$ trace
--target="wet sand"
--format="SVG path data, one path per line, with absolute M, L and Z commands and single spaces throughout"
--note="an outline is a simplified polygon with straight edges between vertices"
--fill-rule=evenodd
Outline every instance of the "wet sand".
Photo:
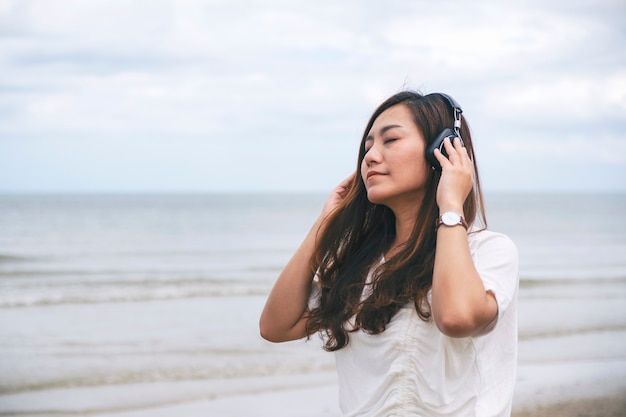
M 530 410 L 513 412 L 512 417 L 622 417 L 626 416 L 626 392 L 623 397 L 614 397 L 572 400 L 565 402 L 542 406 Z

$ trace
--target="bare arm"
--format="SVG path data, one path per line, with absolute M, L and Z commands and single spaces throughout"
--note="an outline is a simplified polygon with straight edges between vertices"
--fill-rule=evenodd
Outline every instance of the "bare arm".
M 492 292 L 487 292 L 473 262 L 470 252 L 466 230 L 461 225 L 452 227 L 440 226 L 437 233 L 437 243 L 433 273 L 432 296 L 433 317 L 439 329 L 445 334 L 452 337 L 466 337 L 478 334 L 495 319 L 498 309 L 495 297 Z M 450 157 L 450 161 L 436 151 L 437 157 L 442 165 L 442 175 L 437 192 L 437 202 L 441 213 L 448 211 L 454 211 L 463 215 L 463 202 L 473 186 L 473 167 L 466 150 L 457 143 L 453 146 L 446 142 L 446 149 Z
M 300 246 L 281 273 L 270 293 L 260 319 L 260 333 L 264 339 L 274 342 L 280 342 L 298 339 L 306 336 L 306 314 L 308 299 L 314 274 L 310 268 L 310 260 L 314 253 L 316 235 L 321 223 L 321 217 L 315 223 Z
M 328 198 L 320 216 L 314 224 L 300 246 L 281 273 L 271 291 L 261 315 L 259 324 L 261 336 L 265 339 L 274 342 L 281 342 L 298 339 L 306 336 L 307 312 L 309 296 L 314 273 L 311 269 L 311 260 L 315 252 L 316 240 L 324 225 L 324 219 L 333 211 L 346 195 L 354 178 L 353 174 L 336 187 Z

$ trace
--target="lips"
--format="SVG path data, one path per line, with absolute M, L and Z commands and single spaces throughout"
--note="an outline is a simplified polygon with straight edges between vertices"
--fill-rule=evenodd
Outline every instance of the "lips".
M 366 175 L 366 179 L 370 179 L 372 177 L 379 175 L 383 175 L 382 173 L 375 171 L 368 171 Z

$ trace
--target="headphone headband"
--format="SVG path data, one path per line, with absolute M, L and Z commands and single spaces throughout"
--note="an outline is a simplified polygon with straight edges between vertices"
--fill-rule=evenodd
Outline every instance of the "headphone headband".
M 459 103 L 455 100 L 451 96 L 444 93 L 434 93 L 444 98 L 452 109 L 454 110 L 458 110 L 459 113 L 462 113 L 462 109 Z
M 450 96 L 446 94 L 442 93 L 432 93 L 442 97 L 449 105 L 453 111 L 454 121 L 454 129 L 460 137 L 461 121 L 461 117 L 462 109 L 459 103 Z

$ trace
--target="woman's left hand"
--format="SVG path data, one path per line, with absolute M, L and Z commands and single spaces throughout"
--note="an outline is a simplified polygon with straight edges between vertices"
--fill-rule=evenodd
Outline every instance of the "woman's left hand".
M 474 182 L 474 167 L 465 147 L 462 146 L 460 139 L 454 137 L 454 144 L 447 137 L 444 141 L 444 146 L 450 158 L 446 158 L 439 150 L 435 150 L 435 156 L 441 165 L 442 169 L 442 173 L 437 190 L 437 203 L 441 212 L 450 211 L 455 211 L 462 214 L 464 202 L 472 189 Z

